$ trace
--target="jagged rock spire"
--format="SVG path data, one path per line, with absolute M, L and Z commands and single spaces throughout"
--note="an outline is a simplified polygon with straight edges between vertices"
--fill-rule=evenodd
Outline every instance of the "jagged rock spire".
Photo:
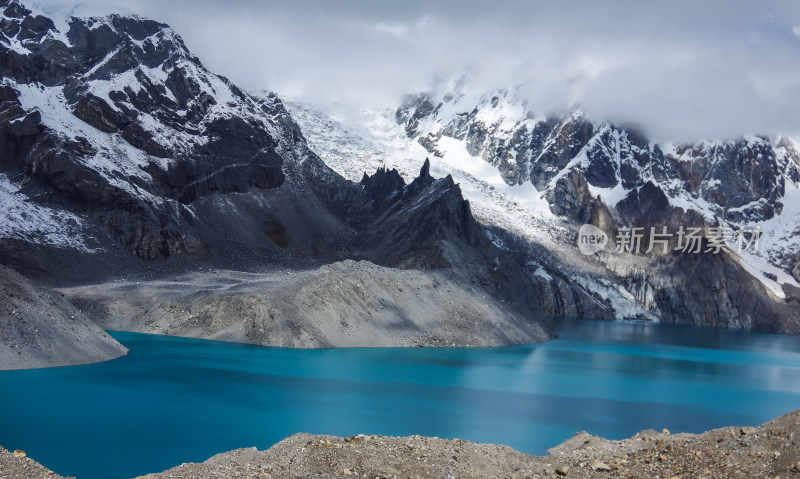
M 419 178 L 420 179 L 432 179 L 430 173 L 430 162 L 429 158 L 426 157 L 425 161 L 420 171 Z

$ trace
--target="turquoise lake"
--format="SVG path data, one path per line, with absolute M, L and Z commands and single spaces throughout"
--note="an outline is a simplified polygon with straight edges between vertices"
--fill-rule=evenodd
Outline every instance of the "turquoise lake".
M 560 339 L 542 344 L 484 349 L 370 349 L 293 350 L 120 332 L 111 334 L 130 349 L 129 356 L 101 364 L 40 370 L 0 372 L 0 446 L 22 450 L 57 473 L 85 479 L 125 478 L 163 470 L 184 462 L 202 461 L 217 453 L 243 447 L 265 448 L 296 432 L 342 435 L 369 434 L 400 435 L 417 434 L 505 444 L 527 453 L 541 454 L 581 430 L 619 440 L 646 428 L 696 432 L 733 424 L 754 426 L 800 407 L 800 337 L 641 323 L 568 321 L 558 324 Z

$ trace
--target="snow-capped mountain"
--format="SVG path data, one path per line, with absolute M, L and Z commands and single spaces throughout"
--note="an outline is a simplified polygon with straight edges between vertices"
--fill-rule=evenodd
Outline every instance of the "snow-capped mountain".
M 69 19 L 65 27 L 31 11 L 15 0 L 0 0 L 0 206 L 9 213 L 0 218 L 0 264 L 66 285 L 90 281 L 148 279 L 209 268 L 237 268 L 260 272 L 281 266 L 290 270 L 355 259 L 375 262 L 386 283 L 411 292 L 411 285 L 394 283 L 399 267 L 436 272 L 449 284 L 498 307 L 502 321 L 526 331 L 524 341 L 544 340 L 550 336 L 544 312 L 523 268 L 514 257 L 487 239 L 452 177 L 433 178 L 423 157 L 416 161 L 417 174 L 404 179 L 395 172 L 376 168 L 350 182 L 331 169 L 312 151 L 298 125 L 275 94 L 246 93 L 221 76 L 209 72 L 167 25 L 129 15 Z M 267 332 L 276 327 L 298 342 L 320 333 L 299 327 L 306 304 L 286 304 L 292 324 L 278 324 L 271 314 L 243 310 L 234 337 L 270 344 Z M 198 291 L 212 307 L 203 311 L 204 327 L 197 326 L 197 318 L 175 317 L 192 334 L 206 337 L 231 319 L 217 322 L 216 293 Z M 385 309 L 400 318 L 411 305 L 395 304 Z M 324 298 L 332 292 L 308 291 L 314 297 Z M 431 337 L 445 334 L 439 330 L 425 332 Z M 365 269 L 351 264 L 344 271 Z M 378 296 L 375 305 L 389 299 Z
M 508 88 L 482 97 L 456 90 L 437 97 L 425 94 L 410 96 L 396 112 L 396 119 L 410 137 L 435 155 L 446 156 L 455 140 L 471 154 L 493 165 L 509 185 L 532 185 L 547 197 L 553 212 L 579 223 L 588 222 L 587 210 L 571 203 L 572 195 L 558 193 L 571 190 L 569 173 L 578 170 L 588 189 L 588 198 L 599 198 L 622 223 L 632 224 L 637 215 L 630 210 L 631 202 L 648 182 L 672 207 L 699 212 L 708 224 L 722 225 L 735 231 L 760 229 L 763 233 L 758 255 L 746 255 L 744 261 L 778 296 L 783 294 L 781 284 L 796 286 L 800 276 L 798 243 L 794 238 L 800 227 L 800 220 L 795 207 L 800 177 L 800 155 L 797 142 L 790 138 L 753 137 L 719 141 L 702 141 L 695 144 L 657 144 L 649 141 L 640 133 L 608 123 L 592 124 L 579 109 L 560 118 L 547 118 L 538 114 Z
M 554 188 L 556 182 L 574 168 L 581 170 L 592 192 L 600 196 L 612 208 L 632 190 L 648 182 L 656 183 L 667 195 L 674 206 L 694 208 L 711 218 L 719 218 L 735 224 L 768 219 L 781 212 L 785 182 L 797 185 L 799 155 L 797 142 L 789 138 L 778 138 L 773 141 L 760 137 L 743 138 L 735 141 L 704 141 L 693 144 L 658 144 L 648 141 L 641 133 L 605 122 L 592 124 L 579 108 L 557 119 L 540 115 L 508 89 L 481 96 L 457 90 L 438 96 L 423 94 L 409 96 L 396 112 L 396 119 L 408 136 L 436 155 L 444 155 L 449 140 L 459 140 L 471 155 L 482 158 L 497 168 L 506 182 L 512 185 L 533 184 L 538 191 Z
M 796 184 L 797 149 L 789 140 L 773 143 L 758 138 L 705 148 L 658 147 L 633 132 L 606 124 L 594 125 L 577 112 L 558 120 L 539 117 L 510 95 L 471 98 L 460 94 L 414 96 L 396 111 L 371 113 L 350 131 L 318 111 L 293 105 L 298 124 L 275 93 L 249 94 L 205 68 L 167 25 L 126 15 L 71 19 L 61 28 L 13 0 L 0 0 L 0 200 L 10 213 L 0 221 L 0 256 L 5 264 L 63 280 L 175 271 L 204 266 L 254 268 L 275 264 L 366 259 L 385 267 L 448 271 L 459 282 L 474 285 L 518 317 L 537 325 L 544 316 L 609 317 L 653 317 L 665 320 L 789 331 L 800 329 L 793 303 L 796 283 L 789 273 L 754 256 L 708 255 L 576 255 L 575 225 L 588 221 L 613 237 L 619 228 L 641 222 L 708 227 L 718 208 L 724 208 L 723 220 L 738 228 L 755 221 L 777 232 L 782 216 L 793 210 L 781 202 Z M 691 204 L 712 205 L 698 212 L 678 206 Z M 745 268 L 770 274 L 749 276 Z
M 409 95 L 397 110 L 368 110 L 354 113 L 346 108 L 319 108 L 298 104 L 287 104 L 312 146 L 331 167 L 344 175 L 359 176 L 364 169 L 382 163 L 403 173 L 422 155 L 430 156 L 433 171 L 452 175 L 461 186 L 479 221 L 524 238 L 522 244 L 490 229 L 487 234 L 500 246 L 531 251 L 528 261 L 537 279 L 567 306 L 551 305 L 551 314 L 568 314 L 575 309 L 566 296 L 557 292 L 562 281 L 607 299 L 618 317 L 647 317 L 672 321 L 746 326 L 762 321 L 729 290 L 738 282 L 754 282 L 759 302 L 783 304 L 795 295 L 797 246 L 793 237 L 800 224 L 793 198 L 797 190 L 799 157 L 796 142 L 787 138 L 772 140 L 756 137 L 730 141 L 702 142 L 695 145 L 657 145 L 636 131 L 606 123 L 592 124 L 579 109 L 557 119 L 540 115 L 510 89 L 483 96 L 460 89 L 439 95 L 427 94 Z M 601 225 L 613 242 L 620 227 L 639 226 L 700 227 L 703 231 L 721 225 L 735 232 L 762 230 L 760 250 L 719 256 L 710 267 L 701 256 L 578 254 L 576 246 L 576 229 L 582 223 Z M 725 292 L 719 297 L 704 300 L 697 284 Z M 717 311 L 707 314 L 715 301 Z
M 144 257 L 156 258 L 200 247 L 193 234 L 180 234 L 166 223 L 192 222 L 192 215 L 184 205 L 213 192 L 243 192 L 251 188 L 272 188 L 284 183 L 283 157 L 301 158 L 302 152 L 296 149 L 289 117 L 275 97 L 252 98 L 224 78 L 207 72 L 169 26 L 125 15 L 72 20 L 66 33 L 58 30 L 49 18 L 33 15 L 18 2 L 3 2 L 0 35 L 3 110 L 4 170 L 15 187 L 7 184 L 4 193 L 37 198 L 42 205 L 66 203 L 66 198 L 108 208 L 104 220 L 107 224 L 128 221 L 111 211 L 140 209 L 136 227 L 114 227 L 112 238 Z M 86 230 L 78 236 L 90 249 L 96 246 L 96 234 Z M 17 229 L 16 236 L 35 228 L 27 223 L 10 222 L 4 227 Z M 19 181 L 30 174 L 38 181 Z M 70 220 L 74 225 L 75 217 L 54 215 Z

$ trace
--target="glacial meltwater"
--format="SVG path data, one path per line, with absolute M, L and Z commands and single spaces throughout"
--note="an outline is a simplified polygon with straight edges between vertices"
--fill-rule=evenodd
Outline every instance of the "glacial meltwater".
M 214 454 L 243 447 L 265 448 L 296 432 L 349 436 L 358 434 L 409 435 L 416 434 L 505 444 L 527 453 L 541 454 L 581 430 L 613 439 L 624 438 L 644 429 L 696 432 L 729 425 L 754 426 L 800 407 L 800 338 L 749 332 L 640 323 L 568 321 L 558 324 L 560 339 L 542 344 L 483 349 L 372 349 L 293 350 L 120 332 L 112 335 L 130 349 L 128 357 L 93 365 L 0 373 L 0 446 L 21 450 L 58 473 L 85 479 L 125 478 L 163 470 L 184 462 L 203 461 Z

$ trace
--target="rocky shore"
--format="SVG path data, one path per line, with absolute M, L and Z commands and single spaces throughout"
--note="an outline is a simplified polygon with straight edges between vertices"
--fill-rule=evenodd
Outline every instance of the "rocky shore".
M 505 446 L 475 443 L 458 439 L 444 439 L 415 436 L 408 437 L 358 436 L 344 438 L 303 434 L 293 435 L 265 451 L 242 449 L 219 454 L 200 464 L 184 464 L 164 472 L 145 476 L 139 479 L 326 478 L 561 478 L 661 478 L 676 479 L 699 478 L 800 478 L 800 409 L 757 427 L 728 427 L 699 434 L 672 434 L 668 431 L 646 430 L 622 441 L 611 441 L 581 432 L 548 452 L 549 456 L 530 456 Z M 0 479 L 61 478 L 18 451 L 13 452 L 0 448 Z

